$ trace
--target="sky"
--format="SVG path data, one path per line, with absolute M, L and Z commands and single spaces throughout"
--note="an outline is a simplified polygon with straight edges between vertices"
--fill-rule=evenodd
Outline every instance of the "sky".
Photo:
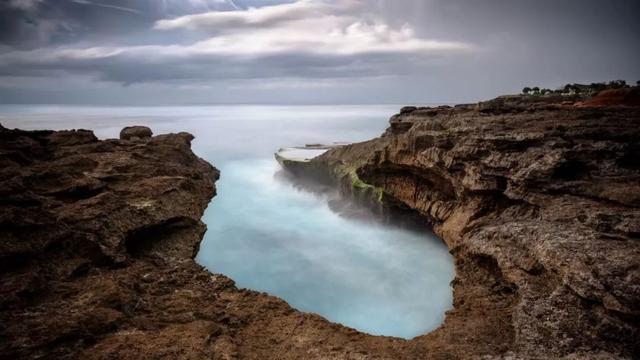
M 633 83 L 640 79 L 640 0 L 231 0 L 0 0 L 0 103 L 47 103 L 113 105 L 239 104 L 418 104 L 472 102 L 519 91 L 525 86 L 558 87 L 570 82 L 587 83 L 620 79 Z

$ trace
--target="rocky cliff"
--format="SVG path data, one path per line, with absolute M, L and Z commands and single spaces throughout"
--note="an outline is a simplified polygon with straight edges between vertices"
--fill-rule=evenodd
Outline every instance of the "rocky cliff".
M 0 359 L 175 359 L 303 359 L 632 358 L 639 353 L 640 207 L 640 109 L 627 107 L 594 107 L 503 99 L 491 102 L 452 108 L 406 108 L 392 118 L 389 130 L 379 139 L 334 149 L 310 163 L 313 176 L 340 186 L 342 193 L 372 207 L 382 218 L 408 218 L 431 225 L 455 255 L 454 307 L 439 330 L 410 340 L 366 335 L 289 307 L 285 302 L 265 294 L 235 288 L 232 280 L 206 271 L 192 260 L 206 227 L 199 220 L 215 190 L 216 170 L 190 152 L 191 135 L 184 133 L 149 137 L 151 132 L 127 129 L 120 140 L 98 141 L 90 131 L 27 131 L 0 129 Z
M 215 190 L 214 184 L 219 175 L 217 170 L 193 154 L 190 149 L 191 135 L 186 133 L 152 136 L 149 129 L 136 127 L 123 129 L 120 139 L 98 141 L 91 131 L 26 131 L 6 129 L 0 126 L 0 333 L 0 359 L 327 359 L 404 358 L 406 341 L 369 336 L 327 321 L 319 316 L 297 311 L 281 300 L 266 294 L 236 288 L 233 281 L 220 274 L 212 274 L 193 261 L 205 229 L 200 219 Z
M 177 330 L 191 314 L 180 311 L 180 301 L 187 301 L 184 293 L 202 277 L 209 279 L 191 260 L 196 253 L 206 226 L 199 219 L 215 191 L 214 184 L 219 172 L 190 152 L 191 135 L 186 133 L 122 140 L 98 141 L 91 131 L 23 131 L 0 128 L 0 264 L 2 268 L 0 303 L 1 307 L 0 354 L 2 358 L 31 358 L 100 357 L 95 354 L 81 354 L 87 348 L 117 346 L 155 331 L 158 337 Z M 146 341 L 135 345 L 142 348 L 154 345 Z M 207 326 L 206 321 L 182 326 Z M 175 326 L 162 326 L 174 322 Z M 198 339 L 183 339 L 194 342 Z
M 522 357 L 547 358 L 570 356 L 637 357 L 640 352 L 640 144 L 640 108 L 626 106 L 590 107 L 588 103 L 558 102 L 553 99 L 517 97 L 506 97 L 475 105 L 429 108 L 406 107 L 390 120 L 390 127 L 381 138 L 332 150 L 311 162 L 309 173 L 315 177 L 323 171 L 342 189 L 342 193 L 371 207 L 387 219 L 400 209 L 429 224 L 446 243 L 456 260 L 457 274 L 454 284 L 454 307 L 439 330 L 413 341 L 427 347 L 426 354 L 436 346 L 441 354 L 470 355 L 512 353 Z

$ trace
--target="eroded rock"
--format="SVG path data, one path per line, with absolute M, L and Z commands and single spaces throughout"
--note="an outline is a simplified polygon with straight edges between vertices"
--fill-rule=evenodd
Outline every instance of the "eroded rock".
M 151 129 L 145 126 L 133 126 L 129 127 L 126 127 L 121 130 L 120 135 L 120 140 L 136 140 L 149 138 L 153 135 Z
M 640 353 L 640 273 L 638 269 L 640 262 L 640 169 L 631 158 L 640 140 L 640 108 L 624 106 L 594 108 L 571 102 L 556 103 L 554 98 L 531 99 L 515 96 L 501 98 L 472 107 L 408 109 L 391 118 L 391 127 L 381 138 L 332 150 L 311 161 L 314 171 L 324 167 L 345 194 L 365 204 L 349 173 L 356 173 L 360 181 L 381 191 L 375 198 L 384 200 L 375 207 L 384 218 L 397 207 L 410 208 L 445 241 L 456 259 L 457 275 L 454 284 L 454 310 L 450 311 L 443 326 L 427 336 L 414 340 L 428 355 L 432 353 L 468 357 L 472 354 L 505 355 L 528 358 L 592 357 L 601 354 L 606 358 L 633 357 Z

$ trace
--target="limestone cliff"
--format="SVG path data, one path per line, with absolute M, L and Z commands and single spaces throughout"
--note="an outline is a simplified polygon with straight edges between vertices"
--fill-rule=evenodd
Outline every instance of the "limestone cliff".
M 632 357 L 640 353 L 640 136 L 640 108 L 621 106 L 596 107 L 512 96 L 470 106 L 429 108 L 405 108 L 391 119 L 389 129 L 381 138 L 332 150 L 312 161 L 313 174 L 324 169 L 341 188 L 343 194 L 372 206 L 381 215 L 386 217 L 401 207 L 430 225 L 445 242 L 456 259 L 457 275 L 454 284 L 454 307 L 441 328 L 415 342 L 433 345 L 448 354 L 498 354 L 509 351 L 524 357 L 561 357 L 573 354 Z

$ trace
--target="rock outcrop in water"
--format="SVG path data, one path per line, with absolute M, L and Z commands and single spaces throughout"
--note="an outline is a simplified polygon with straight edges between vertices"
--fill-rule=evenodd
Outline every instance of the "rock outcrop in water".
M 292 309 L 283 301 L 262 293 L 237 289 L 229 278 L 208 272 L 192 260 L 205 229 L 199 219 L 213 194 L 217 171 L 190 151 L 191 135 L 185 133 L 100 141 L 89 131 L 27 131 L 0 129 L 0 358 L 11 359 L 161 359 L 312 359 L 601 358 L 635 357 L 639 353 L 640 205 L 640 108 L 590 107 L 508 98 L 475 105 L 435 108 L 406 108 L 391 119 L 391 126 L 382 138 L 334 149 L 309 163 L 311 175 L 339 185 L 344 194 L 372 207 L 383 217 L 411 216 L 430 225 L 447 243 L 456 259 L 455 304 L 440 329 L 409 341 L 367 335 Z

